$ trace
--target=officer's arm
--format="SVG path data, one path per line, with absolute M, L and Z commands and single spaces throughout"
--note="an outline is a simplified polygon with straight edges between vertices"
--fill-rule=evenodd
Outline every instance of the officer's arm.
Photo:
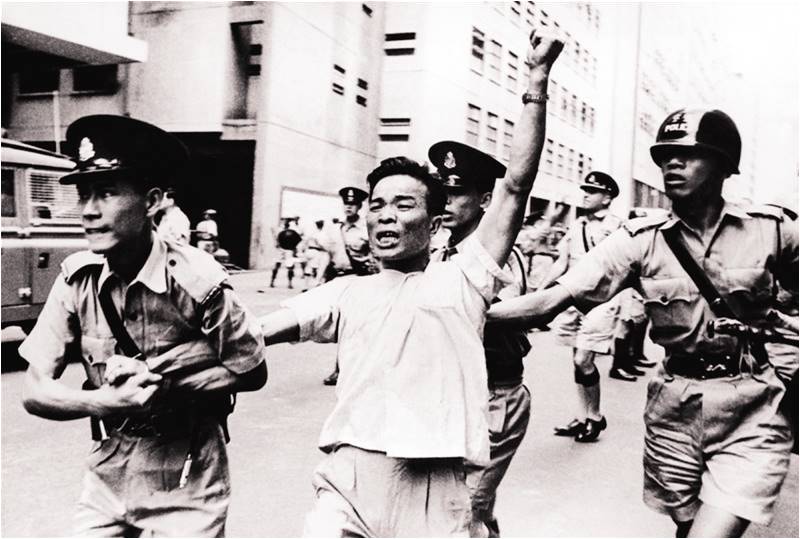
M 111 414 L 138 411 L 145 409 L 159 388 L 160 376 L 149 372 L 142 372 L 131 377 L 118 386 L 113 387 L 105 385 L 93 390 L 85 390 L 72 388 L 53 378 L 52 372 L 47 372 L 38 365 L 31 365 L 26 372 L 23 391 L 23 407 L 30 413 L 47 419 L 58 420 L 69 420 L 90 416 L 103 416 Z
M 491 202 L 475 233 L 478 240 L 498 264 L 504 264 L 519 231 L 538 167 L 544 139 L 546 111 L 545 101 L 525 104 L 513 138 L 510 163 L 507 176 L 496 185 Z M 539 35 L 536 30 L 531 36 L 531 48 L 528 54 L 528 63 L 530 67 L 528 93 L 540 96 L 546 96 L 549 73 L 564 44 L 550 35 Z
M 503 301 L 493 304 L 487 314 L 487 324 L 495 324 L 526 328 L 533 327 L 549 321 L 557 314 L 574 304 L 573 298 L 564 286 L 557 284 L 550 288 Z
M 288 342 L 295 342 L 299 341 L 300 335 L 300 329 L 298 320 L 294 312 L 286 307 L 279 310 L 259 318 L 265 344 L 270 345 Z

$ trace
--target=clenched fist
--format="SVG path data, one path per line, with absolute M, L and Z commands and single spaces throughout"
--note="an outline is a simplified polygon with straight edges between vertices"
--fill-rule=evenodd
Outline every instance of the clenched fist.
M 534 29 L 530 35 L 530 42 L 531 46 L 529 49 L 526 62 L 531 70 L 539 70 L 548 74 L 552 66 L 562 50 L 564 46 L 564 42 L 552 33 L 542 29 Z

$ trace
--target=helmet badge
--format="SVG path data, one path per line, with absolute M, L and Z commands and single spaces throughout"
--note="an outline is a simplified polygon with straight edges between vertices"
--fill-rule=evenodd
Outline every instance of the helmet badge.
M 446 155 L 444 160 L 443 165 L 445 168 L 452 169 L 456 167 L 457 166 L 455 158 L 452 152 L 448 151 Z
M 664 132 L 666 133 L 678 131 L 686 131 L 688 127 L 685 120 L 685 113 L 681 112 L 668 121 L 664 127 Z

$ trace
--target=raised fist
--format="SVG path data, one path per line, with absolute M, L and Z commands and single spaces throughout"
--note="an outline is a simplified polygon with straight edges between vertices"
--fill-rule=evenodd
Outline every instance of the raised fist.
M 545 29 L 534 29 L 530 35 L 530 42 L 531 46 L 528 52 L 526 63 L 531 70 L 538 68 L 548 73 L 564 46 L 564 42 L 553 34 L 552 32 Z

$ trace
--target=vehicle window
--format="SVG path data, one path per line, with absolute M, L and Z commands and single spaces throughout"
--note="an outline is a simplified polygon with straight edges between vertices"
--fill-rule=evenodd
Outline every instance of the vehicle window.
M 16 211 L 15 200 L 14 169 L 6 168 L 2 168 L 2 217 L 16 217 Z
M 80 218 L 78 202 L 79 202 L 77 190 L 74 185 L 63 185 L 58 182 L 58 178 L 63 174 L 40 171 L 35 171 L 30 174 L 29 186 L 31 211 L 31 216 L 42 220 L 63 221 L 73 221 Z

